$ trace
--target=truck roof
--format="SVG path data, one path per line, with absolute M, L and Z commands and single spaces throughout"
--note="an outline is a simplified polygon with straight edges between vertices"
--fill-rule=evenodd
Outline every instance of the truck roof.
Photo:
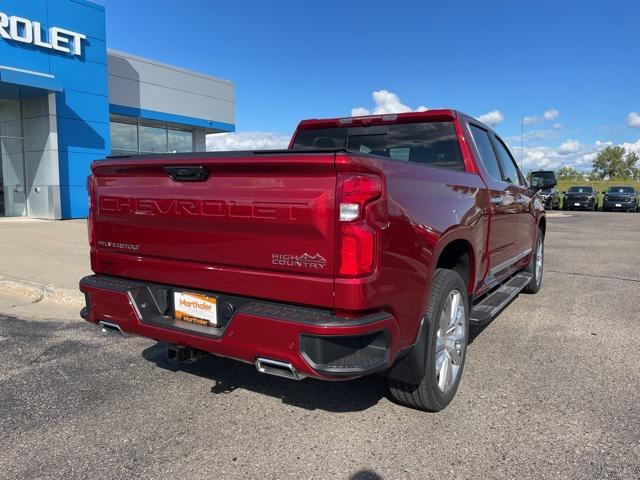
M 314 128 L 320 128 L 343 127 L 349 125 L 359 126 L 398 123 L 411 123 L 423 120 L 452 120 L 459 116 L 465 116 L 471 118 L 470 116 L 453 109 L 436 109 L 420 112 L 414 112 L 391 114 L 384 114 L 350 117 L 344 117 L 324 119 L 309 119 L 301 121 L 297 129 L 304 130 Z

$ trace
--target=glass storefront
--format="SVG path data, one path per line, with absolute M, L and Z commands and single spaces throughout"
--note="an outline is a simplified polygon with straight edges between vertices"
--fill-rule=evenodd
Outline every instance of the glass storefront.
M 119 155 L 146 153 L 167 153 L 190 152 L 194 151 L 194 142 L 193 131 L 176 129 L 164 124 L 141 123 L 113 116 L 110 122 L 110 137 L 112 154 Z
M 0 216 L 25 216 L 27 208 L 25 182 L 24 143 L 22 122 L 21 101 L 0 99 Z

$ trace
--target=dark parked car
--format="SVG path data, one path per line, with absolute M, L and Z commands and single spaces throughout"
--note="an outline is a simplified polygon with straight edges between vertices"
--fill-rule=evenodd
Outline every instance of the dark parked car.
M 542 183 L 551 184 L 557 184 L 558 180 L 555 171 L 549 170 L 539 170 L 537 171 L 532 171 L 529 175 L 529 180 L 531 187 L 536 188 L 541 188 Z
M 539 191 L 539 196 L 547 210 L 560 209 L 561 201 L 561 195 L 559 191 L 555 188 L 548 189 L 543 189 Z
M 598 197 L 598 192 L 591 186 L 571 186 L 568 191 L 564 192 L 563 207 L 564 210 L 584 209 L 595 211 L 597 209 Z
M 619 210 L 630 211 L 637 211 L 638 207 L 638 193 L 634 187 L 626 186 L 612 186 L 604 193 L 603 204 L 603 211 Z

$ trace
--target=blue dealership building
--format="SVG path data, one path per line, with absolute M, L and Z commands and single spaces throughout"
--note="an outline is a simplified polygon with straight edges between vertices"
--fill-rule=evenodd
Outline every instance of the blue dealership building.
M 112 154 L 200 151 L 206 150 L 206 134 L 235 131 L 235 88 L 232 82 L 107 48 L 104 7 L 85 0 L 0 0 L 0 174 L 0 216 L 20 216 L 51 219 L 81 218 L 87 215 L 86 179 L 91 161 Z

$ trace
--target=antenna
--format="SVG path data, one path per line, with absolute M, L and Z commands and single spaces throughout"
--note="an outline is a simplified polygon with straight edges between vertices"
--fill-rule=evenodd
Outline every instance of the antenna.
M 523 171 L 523 147 L 524 127 L 524 116 L 525 115 L 521 116 L 521 140 L 520 159 L 520 170 Z

